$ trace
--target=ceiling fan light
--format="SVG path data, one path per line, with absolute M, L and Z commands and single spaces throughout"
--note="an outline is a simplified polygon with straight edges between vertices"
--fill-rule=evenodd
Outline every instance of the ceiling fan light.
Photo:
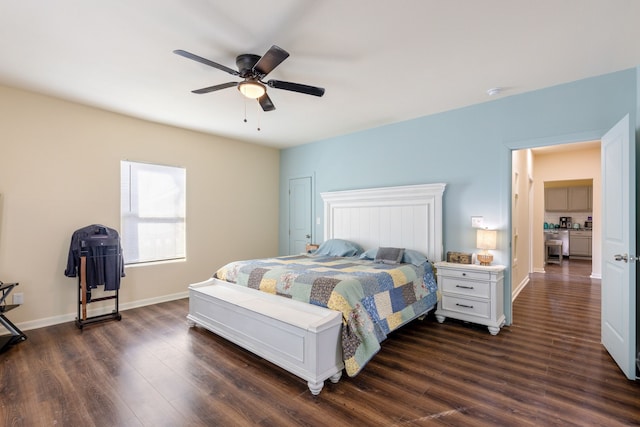
M 246 97 L 252 99 L 256 99 L 262 97 L 266 92 L 266 87 L 262 83 L 255 81 L 244 81 L 238 84 L 238 90 Z

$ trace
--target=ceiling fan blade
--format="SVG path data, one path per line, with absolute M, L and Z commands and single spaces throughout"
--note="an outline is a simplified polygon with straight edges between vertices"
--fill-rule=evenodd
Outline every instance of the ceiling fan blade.
M 224 89 L 231 87 L 235 87 L 239 84 L 236 82 L 230 82 L 222 84 L 221 84 L 191 91 L 193 92 L 191 93 L 199 94 L 203 94 Z
M 264 112 L 272 111 L 276 109 L 274 104 L 272 102 L 267 93 L 265 93 L 262 97 L 258 98 L 258 101 Z
M 289 56 L 289 53 L 283 49 L 275 45 L 273 45 L 258 61 L 254 66 L 253 69 L 262 75 L 262 77 L 266 76 Z
M 324 95 L 325 89 L 323 88 L 301 84 L 283 81 L 275 80 L 269 80 L 267 83 L 269 87 L 302 93 L 320 97 Z
M 201 57 L 186 51 L 182 50 L 174 50 L 173 53 L 184 57 L 201 63 L 231 74 L 235 76 L 239 76 L 239 72 L 223 65 L 217 63 Z

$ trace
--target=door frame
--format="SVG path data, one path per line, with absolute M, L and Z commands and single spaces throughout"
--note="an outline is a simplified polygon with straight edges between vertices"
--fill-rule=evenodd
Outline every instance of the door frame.
M 504 193 L 500 200 L 505 204 L 503 211 L 509 212 L 504 222 L 507 226 L 507 231 L 502 239 L 500 246 L 510 249 L 506 252 L 509 267 L 513 264 L 511 243 L 513 239 L 512 205 L 511 201 L 513 189 L 512 186 L 512 178 L 513 172 L 512 157 L 513 151 L 557 145 L 589 141 L 600 140 L 606 133 L 610 129 L 597 129 L 595 130 L 561 135 L 557 135 L 541 138 L 509 141 L 504 143 L 504 148 L 501 152 L 500 161 L 508 166 L 505 170 L 502 180 L 505 186 L 501 189 Z M 513 285 L 512 280 L 511 269 L 510 267 L 505 272 L 504 291 L 506 325 L 510 325 L 513 320 Z M 532 265 L 531 261 L 528 267 L 531 273 Z M 532 240 L 532 234 L 528 237 Z

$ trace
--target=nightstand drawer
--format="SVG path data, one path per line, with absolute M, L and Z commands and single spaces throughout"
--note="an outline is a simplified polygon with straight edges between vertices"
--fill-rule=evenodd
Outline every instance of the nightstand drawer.
M 441 301 L 442 309 L 447 311 L 461 313 L 473 316 L 487 319 L 490 318 L 490 301 L 480 301 L 461 298 L 449 295 L 443 295 Z
M 437 272 L 439 276 L 445 277 L 458 278 L 473 280 L 484 280 L 488 281 L 491 280 L 491 273 L 488 271 L 475 271 L 456 269 L 444 269 L 438 268 Z
M 475 281 L 444 276 L 441 279 L 442 291 L 445 292 L 486 298 L 490 298 L 490 281 Z

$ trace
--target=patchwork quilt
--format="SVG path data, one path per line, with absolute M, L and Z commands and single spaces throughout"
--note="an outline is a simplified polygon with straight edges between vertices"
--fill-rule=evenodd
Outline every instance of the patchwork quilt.
M 219 279 L 342 312 L 343 319 L 342 338 L 343 359 L 348 376 L 355 376 L 380 349 L 380 344 L 390 332 L 431 309 L 437 302 L 437 285 L 431 264 L 427 262 L 419 266 L 408 264 L 389 265 L 355 258 L 298 255 L 266 259 L 231 262 L 220 269 L 213 275 Z

